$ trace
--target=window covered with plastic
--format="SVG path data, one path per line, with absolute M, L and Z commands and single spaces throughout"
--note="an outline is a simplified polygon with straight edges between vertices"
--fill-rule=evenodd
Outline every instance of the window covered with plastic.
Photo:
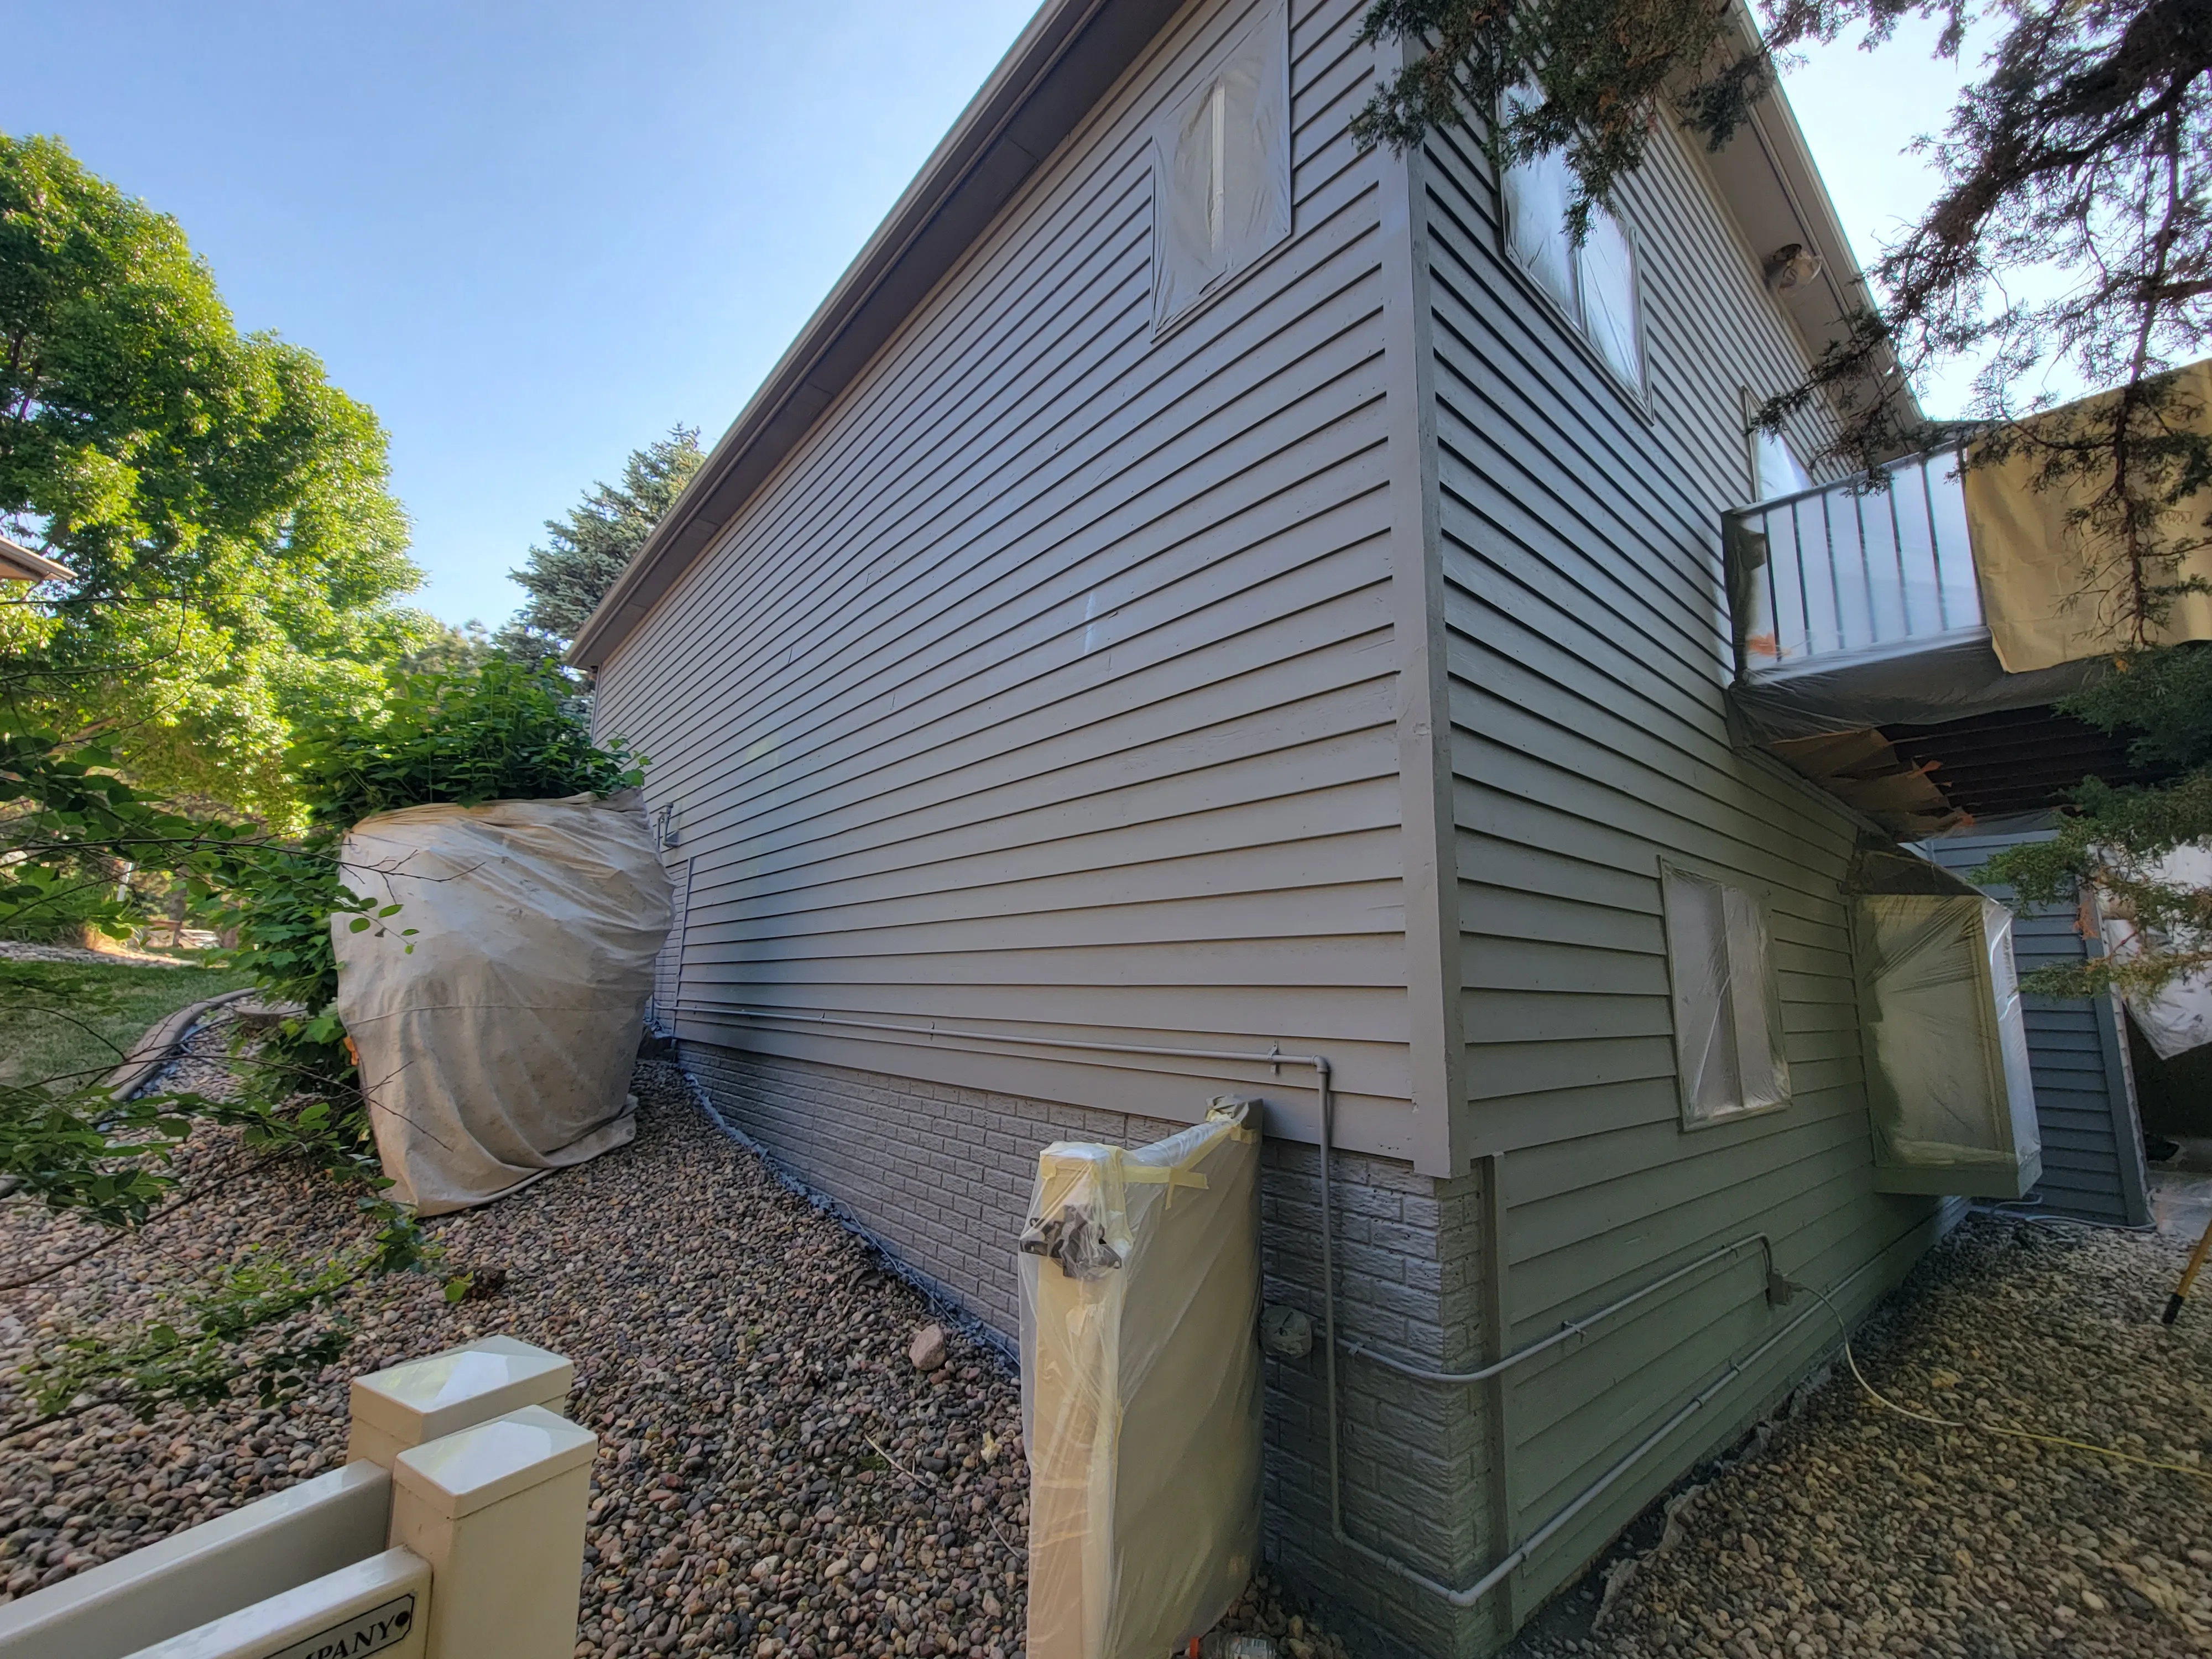
M 1640 391 L 1644 383 L 1636 248 L 1626 226 L 1605 207 L 1592 205 L 1586 237 L 1577 246 L 1569 231 L 1567 216 L 1575 184 L 1565 151 L 1557 150 L 1506 167 L 1501 180 L 1506 249 L 1533 282 L 1554 301 L 1620 379 Z M 1508 94 L 1508 108 L 1531 106 L 1541 98 L 1531 87 Z
M 1021 1249 L 1023 1411 L 1030 1472 L 1029 1659 L 1165 1659 L 1212 1627 L 1244 1588 L 1258 1560 L 1261 1434 L 1257 1102 L 1220 1101 L 1206 1121 L 1143 1149 L 1058 1142 L 1042 1152 Z
M 2027 1041 L 2012 951 L 2012 915 L 2004 907 L 1978 895 L 1868 892 L 1852 899 L 1851 930 L 1878 1186 L 1882 1190 L 2008 1199 L 2023 1196 L 2041 1176 L 2039 1146 Z
M 1773 982 L 1765 914 L 1753 895 L 1738 888 L 1670 866 L 1662 866 L 1662 893 L 1683 1126 L 1695 1127 L 1785 1104 L 1790 1091 L 1779 1006 Z
M 1754 459 L 1754 501 L 1765 501 L 1812 489 L 1813 480 L 1783 434 L 1763 428 L 1755 428 L 1753 438 Z
M 1287 8 L 1278 4 L 1225 51 L 1155 130 L 1153 142 L 1155 332 L 1164 331 L 1290 235 L 1292 225 Z

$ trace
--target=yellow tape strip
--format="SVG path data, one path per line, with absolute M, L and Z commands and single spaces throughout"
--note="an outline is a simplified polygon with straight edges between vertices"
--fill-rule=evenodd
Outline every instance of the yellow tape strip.
M 1210 1188 L 1208 1177 L 1184 1165 L 1153 1166 L 1130 1164 L 1124 1169 L 1124 1180 L 1133 1184 L 1164 1184 L 1171 1188 L 1186 1188 L 1203 1190 Z

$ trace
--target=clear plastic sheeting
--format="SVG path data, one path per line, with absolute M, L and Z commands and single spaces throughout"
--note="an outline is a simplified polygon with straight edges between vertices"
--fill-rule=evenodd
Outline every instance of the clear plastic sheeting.
M 342 914 L 331 924 L 340 970 L 337 1009 L 355 1044 L 380 1158 L 396 1199 L 430 1217 L 489 1201 L 554 1169 L 578 1164 L 633 1138 L 635 1123 L 625 1103 L 656 956 L 670 928 L 670 887 L 635 791 L 609 796 L 412 807 L 363 820 L 342 844 L 342 878 L 354 893 L 403 907 L 396 915 L 357 933 Z
M 2041 1176 L 2040 1153 L 2025 1028 L 2013 957 L 2011 912 L 1986 897 L 1923 893 L 1861 893 L 1851 899 L 1852 936 L 1879 1190 L 2005 1199 L 2022 1197 Z
M 1042 1152 L 1021 1249 L 1023 1414 L 1031 1473 L 1029 1659 L 1164 1659 L 1215 1624 L 1245 1587 L 1259 1560 L 1262 1377 L 1256 1331 L 1260 1299 L 1258 1103 L 1223 1099 L 1203 1122 L 1144 1149 L 1057 1142 Z
M 1290 235 L 1291 226 L 1288 9 L 1279 3 L 1267 9 L 1155 132 L 1153 164 L 1156 171 L 1154 293 L 1156 331 L 1165 331 Z
M 1880 646 L 1740 677 L 1729 694 L 1756 740 L 1769 743 L 1897 725 L 1936 724 L 2014 709 L 2040 707 L 2094 682 L 2104 671 L 2102 662 L 2080 662 L 2027 673 L 2008 674 L 2001 669 L 1985 632 L 1978 629 L 1932 640 Z
M 1783 1104 L 1790 1093 L 1778 1000 L 1774 993 L 1765 919 L 1756 899 L 1747 892 L 1672 866 L 1663 866 L 1663 895 L 1682 1115 L 1687 1127 Z
M 2212 1041 L 2212 972 L 2198 970 L 2179 975 L 2155 994 L 2130 994 L 2124 999 L 2128 1013 L 2160 1060 L 2169 1060 Z M 2172 943 L 2139 924 L 2112 894 L 2100 893 L 2101 933 L 2107 952 L 2117 963 L 2124 963 L 2148 949 L 2166 948 Z M 2176 848 L 2143 872 L 2153 881 L 2201 889 L 2212 888 L 2212 848 L 2201 844 Z

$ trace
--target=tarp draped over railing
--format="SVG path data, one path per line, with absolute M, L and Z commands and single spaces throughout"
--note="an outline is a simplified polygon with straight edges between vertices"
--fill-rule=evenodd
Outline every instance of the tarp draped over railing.
M 2145 573 L 2152 587 L 2185 588 L 2192 581 L 2205 581 L 2209 590 L 2153 596 L 2153 605 L 2162 611 L 2138 640 L 2124 550 L 2087 514 L 2110 484 L 2110 471 L 2093 465 L 2080 478 L 2039 489 L 2036 481 L 2048 455 L 2038 437 L 2060 442 L 2112 407 L 2115 393 L 2065 406 L 2025 423 L 2027 438 L 2003 459 L 1969 464 L 1963 474 L 1964 503 L 1982 610 L 1996 657 L 2009 675 L 2110 656 L 2142 644 L 2162 645 L 2212 639 L 2212 548 L 2197 548 L 2172 567 L 2154 560 Z M 2212 359 L 2178 371 L 2157 422 L 2212 436 Z M 2183 501 L 2161 533 L 2200 541 L 2212 508 L 2212 489 Z

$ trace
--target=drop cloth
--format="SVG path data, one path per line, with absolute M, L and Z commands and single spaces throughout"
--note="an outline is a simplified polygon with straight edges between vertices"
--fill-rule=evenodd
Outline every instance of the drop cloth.
M 469 1207 L 502 1195 L 554 1169 L 578 1164 L 630 1139 L 635 1132 L 626 1095 L 657 953 L 671 926 L 670 888 L 636 792 L 609 796 L 412 807 L 363 820 L 343 842 L 343 878 L 352 891 L 403 908 L 362 932 L 343 915 L 331 921 L 340 969 L 337 1010 L 356 1046 L 380 1154 L 397 1198 L 428 1217 Z

